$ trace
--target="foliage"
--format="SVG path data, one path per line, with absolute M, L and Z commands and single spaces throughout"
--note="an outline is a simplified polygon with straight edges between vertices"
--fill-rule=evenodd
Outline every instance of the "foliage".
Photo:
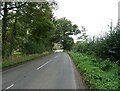
M 82 42 L 78 42 L 74 44 L 72 50 L 75 52 L 83 52 L 81 53 L 88 51 L 87 42 L 85 41 L 80 41 Z
M 24 55 L 14 55 L 10 58 L 13 60 L 7 59 L 6 60 L 2 62 L 2 68 L 4 68 L 16 65 L 29 61 L 34 60 L 41 57 L 46 55 L 50 53 L 48 52 L 43 52 L 45 53 L 38 54 Z
M 93 40 L 86 42 L 79 42 L 74 45 L 73 50 L 77 52 L 92 54 L 93 54 L 99 57 L 104 59 L 108 59 L 108 57 L 111 61 L 116 62 L 119 64 L 120 64 L 120 55 L 119 57 L 120 51 L 120 29 L 118 28 L 115 29 L 111 31 L 109 32 L 111 33 L 106 33 L 104 36 L 98 37 L 97 38 L 93 37 Z
M 21 54 L 26 54 L 41 53 L 45 51 L 49 51 L 52 50 L 52 42 L 50 41 L 52 33 L 54 32 L 55 27 L 53 21 L 53 15 L 52 11 L 54 10 L 57 5 L 55 2 L 47 2 L 43 3 L 33 2 L 35 3 L 27 2 L 23 3 L 17 2 L 4 2 L 1 7 L 2 9 L 3 16 L 2 20 L 3 24 L 2 28 L 3 32 L 2 36 L 3 42 L 2 44 L 3 48 L 2 52 L 3 58 L 5 58 L 12 55 L 15 50 L 18 50 L 23 53 Z
M 70 50 L 74 42 L 72 38 L 71 39 L 70 35 L 75 35 L 80 33 L 80 30 L 79 30 L 77 25 L 75 24 L 71 24 L 73 23 L 69 20 L 65 18 L 60 18 L 62 19 L 57 19 L 54 21 L 55 27 L 55 31 L 52 37 L 52 41 L 55 43 L 61 43 L 63 45 L 63 49 L 66 50 Z
M 81 53 L 77 53 L 69 52 L 70 56 L 72 57 L 75 64 L 79 70 L 81 72 L 82 72 L 83 75 L 86 82 L 91 89 L 118 89 L 119 87 L 119 82 L 120 84 L 118 73 L 119 66 L 118 68 L 117 64 L 114 63 L 109 61 L 110 60 L 105 60 L 99 59 L 92 55 L 83 54 Z

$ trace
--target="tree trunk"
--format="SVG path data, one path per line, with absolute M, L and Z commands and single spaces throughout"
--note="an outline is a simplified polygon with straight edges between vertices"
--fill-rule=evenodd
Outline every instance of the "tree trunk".
M 2 23 L 2 53 L 3 59 L 6 55 L 6 37 L 7 23 L 7 14 L 8 12 L 7 7 L 7 3 L 6 1 L 4 7 L 3 11 L 4 13 Z
M 10 48 L 10 55 L 11 55 L 15 46 L 15 42 L 16 30 L 17 17 L 16 15 L 15 20 L 13 27 L 12 35 Z

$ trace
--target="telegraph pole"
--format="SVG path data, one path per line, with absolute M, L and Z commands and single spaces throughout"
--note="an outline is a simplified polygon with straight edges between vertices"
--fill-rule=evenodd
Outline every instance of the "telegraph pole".
M 120 0 L 118 3 L 118 27 L 120 27 Z

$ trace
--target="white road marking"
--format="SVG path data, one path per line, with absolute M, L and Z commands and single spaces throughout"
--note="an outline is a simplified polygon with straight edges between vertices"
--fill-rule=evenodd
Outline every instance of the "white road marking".
M 54 60 L 51 60 L 49 61 L 37 68 L 38 71 L 40 69 L 50 62 Z
M 10 86 L 6 88 L 6 90 L 9 89 L 15 85 L 14 84 L 10 85 Z

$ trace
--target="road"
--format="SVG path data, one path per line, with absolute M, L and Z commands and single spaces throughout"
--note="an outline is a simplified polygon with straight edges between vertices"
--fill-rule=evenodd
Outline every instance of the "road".
M 3 71 L 3 76 L 2 80 L 3 80 L 2 86 L 4 90 L 11 89 L 77 89 L 76 78 L 75 79 L 74 69 L 72 65 L 71 59 L 70 58 L 68 54 L 61 52 L 63 53 L 54 53 L 50 55 L 43 57 L 40 59 L 34 60 L 36 61 L 31 61 L 26 63 L 13 68 L 11 68 L 7 70 Z

